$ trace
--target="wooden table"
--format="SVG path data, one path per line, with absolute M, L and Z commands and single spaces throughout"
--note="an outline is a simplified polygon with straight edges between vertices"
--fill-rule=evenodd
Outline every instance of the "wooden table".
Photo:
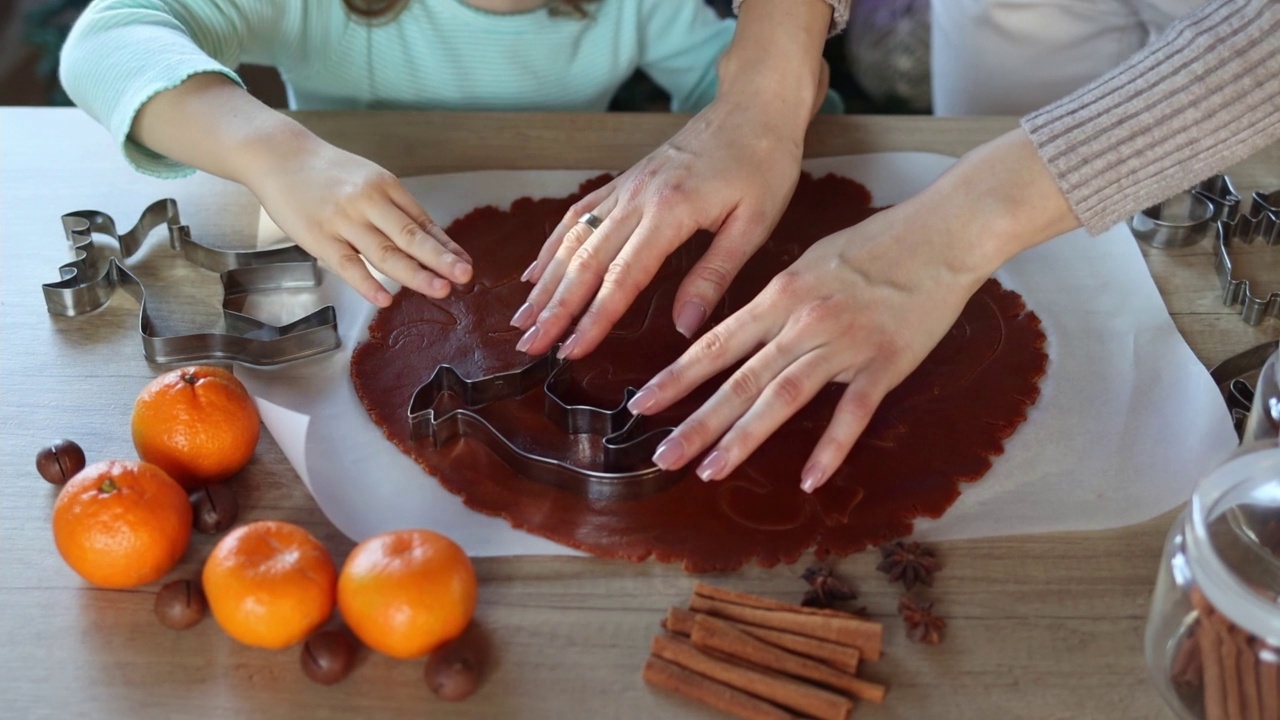
M 674 566 L 563 558 L 498 558 L 477 561 L 482 584 L 481 618 L 496 638 L 501 654 L 484 689 L 468 702 L 449 707 L 434 700 L 421 679 L 422 663 L 367 656 L 349 680 L 330 689 L 310 684 L 299 671 L 297 650 L 274 653 L 238 646 L 209 621 L 183 633 L 160 628 L 151 613 L 153 586 L 129 592 L 90 589 L 60 561 L 48 525 L 55 491 L 34 472 L 34 451 L 58 436 L 77 439 L 92 459 L 134 456 L 127 421 L 136 392 L 157 372 L 140 357 L 136 304 L 121 294 L 91 319 L 47 316 L 39 288 L 68 257 L 57 218 L 69 209 L 100 208 L 129 223 L 151 199 L 174 195 L 201 238 L 252 236 L 256 205 L 245 189 L 208 176 L 163 183 L 130 172 L 104 131 L 75 110 L 0 110 L 0 615 L 0 717 L 130 717 L 715 717 L 706 711 L 643 686 L 638 673 L 665 608 L 686 599 L 693 581 Z M 886 706 L 860 706 L 859 718 L 1168 717 L 1146 675 L 1141 639 L 1161 547 L 1170 516 L 1110 532 L 1030 536 L 948 543 L 942 549 L 948 563 L 935 588 L 949 625 L 946 643 L 937 649 L 909 646 L 892 611 L 897 594 L 874 574 L 870 553 L 840 560 L 837 571 L 859 581 L 863 601 L 886 619 L 888 656 L 870 673 L 892 686 Z M 675 116 L 352 113 L 301 116 L 317 132 L 404 175 L 488 168 L 623 168 L 674 132 L 682 121 Z M 1206 245 L 1186 252 L 1149 254 L 1149 263 L 1174 319 L 1199 357 L 1208 364 L 1280 334 L 1280 322 L 1250 329 L 1220 304 Z M 959 154 L 1013 126 L 1013 119 L 821 118 L 810 134 L 810 156 L 907 149 Z M 352 545 L 324 518 L 270 437 L 264 436 L 254 461 L 235 482 L 246 520 L 274 518 L 299 522 L 325 541 L 340 560 Z M 718 582 L 781 597 L 799 597 L 798 566 L 767 569 L 750 567 Z M 1234 170 L 1244 185 L 1280 186 L 1280 147 Z M 198 535 L 174 577 L 195 576 L 214 539 Z

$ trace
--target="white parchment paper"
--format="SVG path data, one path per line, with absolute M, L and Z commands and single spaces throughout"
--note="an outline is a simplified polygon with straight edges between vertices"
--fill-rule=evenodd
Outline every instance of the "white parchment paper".
M 941 519 L 917 522 L 917 537 L 939 539 L 1116 527 L 1147 520 L 1187 500 L 1193 482 L 1223 459 L 1237 443 L 1228 414 L 1212 381 L 1175 329 L 1129 230 L 1121 225 L 1094 239 L 1077 230 L 1018 256 L 998 272 L 1000 281 L 1021 293 L 1044 323 L 1051 360 L 1040 398 L 984 479 L 964 487 L 962 496 Z M 285 303 L 267 293 L 247 310 L 275 322 L 293 318 L 318 301 L 336 305 L 344 347 L 332 354 L 276 368 L 237 367 L 237 373 L 257 400 L 264 422 L 330 521 L 355 540 L 396 528 L 427 527 L 450 535 L 472 555 L 580 554 L 468 509 L 384 438 L 360 405 L 348 376 L 350 351 L 365 338 L 374 309 L 331 274 L 314 294 Z M 594 173 L 577 171 L 495 171 L 409 178 L 406 185 L 442 225 L 479 205 L 507 205 L 517 197 L 566 195 Z M 869 186 L 877 204 L 894 204 L 919 191 L 955 160 L 916 152 L 809 160 L 804 167 L 814 173 L 836 172 Z M 280 233 L 266 218 L 259 236 L 266 243 Z

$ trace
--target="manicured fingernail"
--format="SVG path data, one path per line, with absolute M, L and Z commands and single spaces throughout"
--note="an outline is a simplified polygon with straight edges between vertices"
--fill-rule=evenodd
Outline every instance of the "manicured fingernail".
M 537 268 L 539 262 L 535 261 L 531 263 L 521 276 L 520 279 L 523 282 L 528 282 L 533 275 Z
M 434 296 L 438 296 L 442 297 L 447 295 L 451 289 L 451 284 L 446 280 L 442 278 L 436 278 L 430 281 L 429 286 L 430 294 Z
M 566 358 L 574 349 L 579 344 L 579 336 L 577 333 L 573 333 L 562 345 L 557 354 L 557 358 L 562 359 Z
M 705 321 L 707 317 L 707 309 L 700 303 L 691 300 L 683 306 L 676 319 L 676 329 L 687 338 L 691 337 Z
M 662 442 L 657 448 L 653 457 L 653 463 L 665 470 L 672 470 L 676 468 L 683 459 L 684 451 L 684 444 L 679 438 L 671 437 Z
M 537 325 L 533 325 L 521 338 L 516 345 L 517 352 L 525 352 L 537 339 L 541 329 Z
M 533 318 L 536 313 L 535 307 L 530 302 L 525 302 L 513 317 L 510 323 L 513 327 L 521 328 L 525 327 Z
M 628 409 L 632 414 L 642 415 L 654 405 L 657 399 L 658 394 L 655 388 L 646 386 L 639 391 L 631 400 L 628 404 Z
M 803 470 L 801 478 L 801 489 L 806 493 L 811 493 L 821 485 L 823 480 L 823 473 L 820 467 L 810 466 Z
M 707 456 L 697 468 L 696 473 L 702 480 L 707 481 L 713 480 L 721 478 L 727 466 L 727 456 L 719 450 L 715 450 Z

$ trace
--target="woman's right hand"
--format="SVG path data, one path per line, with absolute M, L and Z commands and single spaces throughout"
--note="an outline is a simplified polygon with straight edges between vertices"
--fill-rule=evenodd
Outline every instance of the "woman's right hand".
M 448 296 L 454 283 L 463 284 L 472 278 L 472 259 L 431 217 L 393 174 L 372 162 L 308 135 L 298 143 L 284 145 L 269 161 L 259 164 L 253 177 L 245 180 L 268 214 L 293 241 L 349 283 L 369 301 L 383 308 L 391 302 L 391 295 L 373 275 L 364 261 L 404 286 L 436 299 Z
M 710 449 L 695 470 L 703 480 L 723 479 L 830 381 L 848 386 L 803 469 L 800 486 L 809 493 L 824 484 L 845 458 L 882 399 L 926 357 L 960 313 L 969 297 L 1003 262 L 1020 251 L 1077 226 L 1078 221 L 1026 134 L 1019 129 L 974 150 L 918 195 L 816 243 L 753 300 L 700 337 L 679 359 L 652 378 L 627 405 L 633 412 L 647 416 L 662 411 L 737 362 L 746 360 L 697 411 L 684 420 L 658 447 L 653 462 L 668 471 L 682 467 Z

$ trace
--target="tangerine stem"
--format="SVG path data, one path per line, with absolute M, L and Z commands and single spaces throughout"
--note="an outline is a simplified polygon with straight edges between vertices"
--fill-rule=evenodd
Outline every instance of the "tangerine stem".
M 108 478 L 100 485 L 99 489 L 100 493 L 107 494 L 115 492 L 118 488 L 118 485 L 113 478 Z

